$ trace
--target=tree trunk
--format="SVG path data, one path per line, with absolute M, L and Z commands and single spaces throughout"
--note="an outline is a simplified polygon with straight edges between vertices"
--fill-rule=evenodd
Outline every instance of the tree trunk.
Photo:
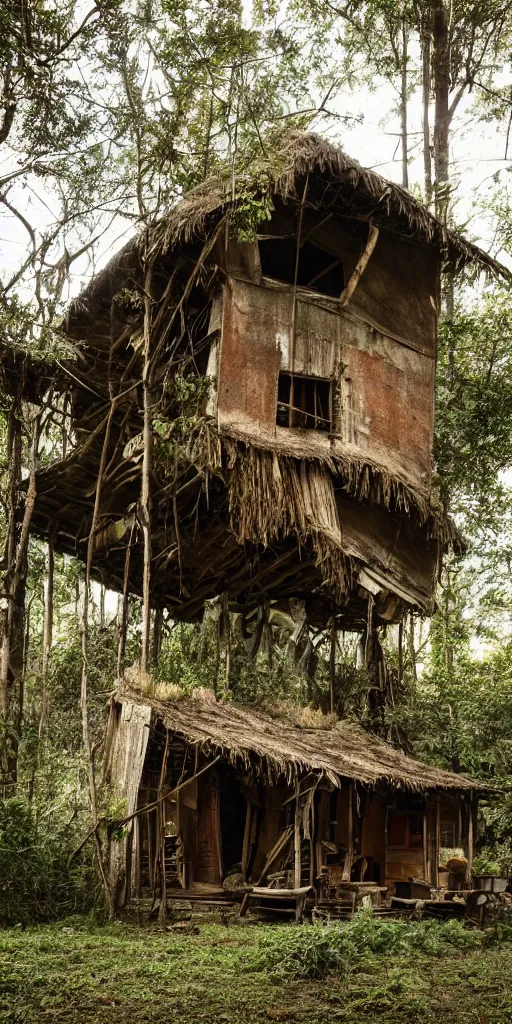
M 402 159 L 402 184 L 404 188 L 409 188 L 408 163 L 408 133 L 407 112 L 408 90 L 408 72 L 407 68 L 408 56 L 408 30 L 405 18 L 402 18 L 402 55 L 401 78 L 400 112 L 401 116 L 401 137 Z
M 150 652 L 151 609 L 150 602 L 152 539 L 151 534 L 151 479 L 153 460 L 152 400 L 151 389 L 151 361 L 152 307 L 151 291 L 152 285 L 152 262 L 146 267 L 144 293 L 144 341 L 143 392 L 144 423 L 143 430 L 143 455 L 140 506 L 144 547 L 142 622 L 141 671 L 143 675 L 148 671 Z
M 436 198 L 436 215 L 446 224 L 448 215 L 448 187 L 450 170 L 449 157 L 450 111 L 449 95 L 450 89 L 450 47 L 448 23 L 444 0 L 436 0 L 434 8 L 433 33 L 433 64 L 435 103 L 434 147 Z
M 22 432 L 21 403 L 15 399 L 8 415 L 7 448 L 9 467 L 9 479 L 6 498 L 7 516 L 7 535 L 4 553 L 5 568 L 0 595 L 0 715 L 3 719 L 6 731 L 0 759 L 4 792 L 13 791 L 17 781 L 18 754 L 23 722 L 25 643 L 25 603 L 27 582 L 29 530 L 36 496 L 36 482 L 35 478 L 40 430 L 40 413 L 33 419 L 29 477 L 24 501 L 20 501 L 20 488 L 22 472 Z
M 432 202 L 433 187 L 432 178 L 432 164 L 430 142 L 430 102 L 431 80 L 431 27 L 425 16 L 422 21 L 421 32 L 422 72 L 422 116 L 423 138 L 424 181 L 425 193 L 425 202 L 429 207 Z
M 53 539 L 51 536 L 48 543 L 47 560 L 47 578 L 45 588 L 43 631 L 43 645 L 41 674 L 42 680 L 42 691 L 41 710 L 38 734 L 40 740 L 48 719 L 49 705 L 48 680 L 48 673 L 53 637 L 54 601 L 54 556 Z

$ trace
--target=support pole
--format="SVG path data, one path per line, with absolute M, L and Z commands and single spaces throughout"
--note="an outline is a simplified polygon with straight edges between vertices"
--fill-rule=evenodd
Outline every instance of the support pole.
M 439 868 L 440 846 L 440 797 L 438 794 L 436 801 L 435 833 L 434 850 L 434 863 L 432 866 L 432 882 L 434 886 L 438 886 L 439 882 Z
M 300 831 L 301 825 L 300 802 L 300 791 L 299 782 L 297 778 L 296 783 L 296 800 L 295 811 L 294 834 L 294 884 L 296 888 L 300 888 L 301 884 L 301 844 Z
M 423 819 L 423 874 L 424 880 L 428 881 L 428 836 L 427 811 L 424 812 Z
M 342 875 L 342 880 L 350 882 L 353 858 L 353 782 L 350 780 L 349 788 L 347 842 L 347 850 Z

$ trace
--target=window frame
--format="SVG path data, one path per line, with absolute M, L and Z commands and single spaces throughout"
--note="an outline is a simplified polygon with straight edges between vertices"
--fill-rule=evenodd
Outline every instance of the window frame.
M 319 433 L 332 434 L 334 430 L 334 383 L 332 378 L 293 372 L 287 369 L 280 369 L 277 382 L 276 415 L 276 426 L 286 429 L 296 429 L 314 431 Z M 301 381 L 306 381 L 313 384 L 313 390 L 315 406 L 312 412 L 295 404 L 295 383 Z M 328 417 L 321 415 L 317 410 L 318 389 L 319 385 L 327 385 L 328 389 L 327 401 L 328 405 Z M 280 387 L 280 382 L 286 378 L 289 382 L 288 401 L 284 401 L 279 399 Z M 278 418 L 280 413 L 287 412 L 288 420 L 286 424 L 280 423 Z M 297 423 L 293 421 L 301 416 L 306 418 L 306 424 Z M 312 424 L 307 423 L 307 419 L 314 420 Z M 326 411 L 320 405 L 320 412 Z

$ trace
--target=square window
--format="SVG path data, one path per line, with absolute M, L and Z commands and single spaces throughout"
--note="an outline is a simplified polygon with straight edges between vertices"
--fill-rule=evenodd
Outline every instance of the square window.
M 278 392 L 276 422 L 278 426 L 295 427 L 327 431 L 332 431 L 332 382 L 326 379 L 293 374 L 289 372 L 280 372 L 278 382 Z

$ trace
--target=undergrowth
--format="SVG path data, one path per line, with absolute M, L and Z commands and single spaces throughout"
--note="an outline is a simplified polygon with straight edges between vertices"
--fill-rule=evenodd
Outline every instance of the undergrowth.
M 433 921 L 405 924 L 358 917 L 352 923 L 323 926 L 269 926 L 211 921 L 188 933 L 174 927 L 140 927 L 117 922 L 102 927 L 91 918 L 77 916 L 57 924 L 0 930 L 0 1024 L 143 1024 L 307 1024 L 509 1024 L 512 1019 L 512 945 L 497 942 L 485 949 L 486 934 L 467 931 L 456 921 L 444 926 Z
M 361 911 L 351 922 L 308 926 L 299 929 L 281 928 L 262 934 L 252 965 L 252 969 L 268 971 L 275 978 L 291 978 L 320 979 L 331 973 L 346 975 L 356 967 L 361 968 L 376 955 L 394 957 L 419 952 L 434 957 L 481 948 L 485 940 L 484 932 L 467 930 L 457 919 L 442 924 L 432 920 L 417 922 L 381 921 L 369 912 Z

